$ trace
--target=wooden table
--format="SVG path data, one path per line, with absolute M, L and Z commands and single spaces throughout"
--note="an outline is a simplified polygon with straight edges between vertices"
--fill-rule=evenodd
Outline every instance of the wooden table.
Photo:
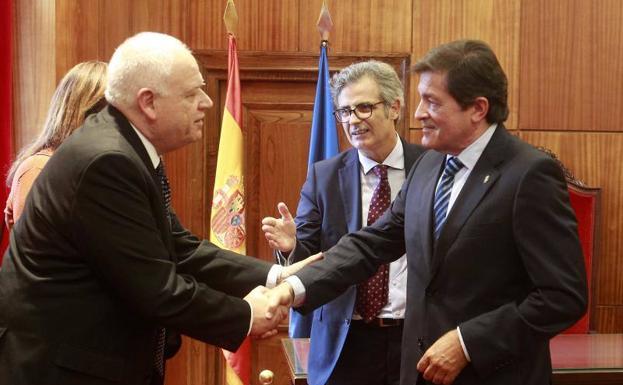
M 557 385 L 614 384 L 618 385 L 623 384 L 623 334 L 570 334 L 556 336 L 550 343 L 553 371 L 553 383 Z
M 553 385 L 623 385 L 623 334 L 583 334 L 581 335 L 560 335 L 551 340 L 550 344 L 553 369 Z M 296 339 L 284 338 L 281 343 L 288 363 L 290 378 L 293 385 L 308 385 L 306 380 L 309 345 L 309 339 Z

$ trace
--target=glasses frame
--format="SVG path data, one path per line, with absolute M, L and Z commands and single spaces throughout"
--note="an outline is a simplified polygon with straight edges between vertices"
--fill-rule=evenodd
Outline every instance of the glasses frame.
M 367 103 L 369 102 L 360 103 L 353 107 L 354 108 L 345 107 L 334 110 L 333 113 L 336 119 L 340 123 L 345 123 L 349 122 L 353 113 L 354 113 L 357 118 L 362 121 L 366 120 L 371 117 L 377 105 L 382 103 L 386 105 L 385 101 L 380 101 L 375 103 Z M 369 115 L 364 117 L 360 116 L 356 109 L 363 105 L 369 105 L 371 108 Z M 349 111 L 348 119 L 342 120 L 340 115 L 340 111 Z

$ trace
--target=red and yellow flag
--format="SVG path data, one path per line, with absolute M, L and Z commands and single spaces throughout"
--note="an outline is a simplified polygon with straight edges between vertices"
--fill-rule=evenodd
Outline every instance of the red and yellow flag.
M 241 125 L 242 120 L 241 107 L 239 70 L 235 36 L 230 33 L 228 37 L 229 41 L 228 56 L 228 85 L 221 129 L 211 215 L 210 240 L 220 247 L 245 254 L 246 249 L 245 214 L 243 166 L 244 159 L 243 154 L 244 146 Z M 226 373 L 226 381 L 228 385 L 250 385 L 250 341 L 248 337 L 235 353 L 222 350 L 227 362 Z

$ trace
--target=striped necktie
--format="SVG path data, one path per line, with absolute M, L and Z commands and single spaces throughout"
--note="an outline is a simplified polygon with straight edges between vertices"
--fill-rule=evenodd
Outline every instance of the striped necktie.
M 456 157 L 453 156 L 448 158 L 439 184 L 436 191 L 435 196 L 433 209 L 434 215 L 434 239 L 437 240 L 445 222 L 447 215 L 449 201 L 454 181 L 454 178 L 457 172 L 464 167 L 461 161 Z

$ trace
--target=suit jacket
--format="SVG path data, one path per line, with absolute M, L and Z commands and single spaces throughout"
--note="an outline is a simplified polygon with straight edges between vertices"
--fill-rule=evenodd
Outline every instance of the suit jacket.
M 333 246 L 345 234 L 359 230 L 362 226 L 360 164 L 357 150 L 353 148 L 329 159 L 317 162 L 311 167 L 306 181 L 302 189 L 295 220 L 297 224 L 297 244 L 290 258 L 295 262 Z M 341 295 L 314 312 L 311 330 L 311 342 L 308 366 L 308 384 L 313 385 L 321 385 L 325 383 L 333 371 L 338 360 L 348 332 L 355 304 L 356 294 L 356 286 L 351 286 Z M 403 142 L 405 174 L 409 172 L 411 167 L 424 150 L 421 146 Z
M 170 226 L 165 213 L 158 177 L 143 145 L 125 117 L 112 106 L 93 116 L 58 149 L 34 184 L 27 201 L 23 218 L 16 223 L 0 274 L 0 383 L 16 385 L 47 384 L 149 384 L 152 373 L 157 329 L 166 327 L 203 341 L 232 350 L 236 349 L 246 336 L 250 320 L 250 307 L 240 298 L 257 285 L 265 283 L 270 264 L 220 249 L 207 241 L 199 240 L 182 227 L 173 212 Z
M 372 226 L 345 237 L 327 253 L 324 260 L 298 273 L 307 291 L 303 312 L 318 306 L 353 284 L 372 275 L 378 265 L 396 259 L 406 251 L 408 263 L 407 307 L 402 350 L 401 385 L 414 385 L 419 376 L 415 366 L 427 348 L 445 333 L 459 326 L 471 361 L 461 372 L 454 384 L 544 385 L 549 383 L 551 374 L 549 339 L 575 322 L 585 311 L 587 303 L 586 279 L 574 212 L 569 203 L 565 179 L 559 167 L 551 158 L 511 135 L 500 124 L 465 184 L 448 217 L 437 242 L 432 237 L 432 207 L 435 188 L 445 162 L 445 155 L 434 151 L 427 152 L 417 162 L 390 210 Z

